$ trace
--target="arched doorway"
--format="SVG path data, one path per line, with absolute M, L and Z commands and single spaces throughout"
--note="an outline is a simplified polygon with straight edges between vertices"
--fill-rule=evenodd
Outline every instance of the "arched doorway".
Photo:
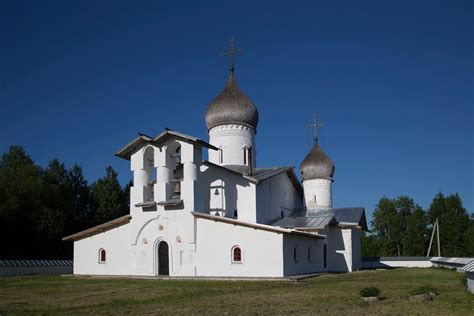
M 158 275 L 169 275 L 169 248 L 168 244 L 164 241 L 160 241 L 158 244 L 157 248 L 158 258 Z

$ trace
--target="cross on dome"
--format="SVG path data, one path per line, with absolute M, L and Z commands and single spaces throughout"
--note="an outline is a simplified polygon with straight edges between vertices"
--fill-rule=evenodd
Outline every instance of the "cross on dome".
M 325 126 L 324 123 L 320 122 L 318 124 L 315 113 L 314 115 L 313 113 L 313 119 L 311 124 L 306 125 L 307 128 L 312 128 L 313 130 L 314 135 L 313 138 L 313 142 L 316 144 L 318 141 L 318 136 L 317 131 L 318 133 L 318 127 L 323 127 Z
M 234 42 L 235 44 L 235 40 L 232 36 L 229 42 L 230 44 L 230 49 L 227 51 L 221 52 L 220 55 L 222 57 L 229 57 L 230 69 L 231 74 L 235 73 L 234 72 L 235 58 L 236 55 L 241 53 L 243 52 L 243 48 L 239 48 L 235 47 Z

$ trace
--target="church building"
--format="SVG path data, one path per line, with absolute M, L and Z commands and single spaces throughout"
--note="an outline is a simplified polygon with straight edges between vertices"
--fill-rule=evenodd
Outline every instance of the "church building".
M 154 137 L 141 134 L 117 152 L 116 156 L 128 161 L 133 175 L 133 183 L 130 194 L 130 214 L 63 238 L 74 243 L 74 275 L 118 275 L 192 277 L 282 277 L 323 272 L 347 272 L 361 269 L 360 235 L 367 227 L 364 208 L 334 208 L 332 204 L 332 189 L 335 165 L 319 146 L 316 136 L 313 146 L 301 163 L 300 170 L 302 178 L 300 182 L 292 167 L 259 167 L 256 162 L 257 149 L 256 136 L 259 118 L 256 106 L 239 88 L 232 67 L 228 81 L 224 89 L 208 106 L 205 118 L 209 136 L 209 142 L 168 128 Z M 206 149 L 208 160 L 202 159 Z

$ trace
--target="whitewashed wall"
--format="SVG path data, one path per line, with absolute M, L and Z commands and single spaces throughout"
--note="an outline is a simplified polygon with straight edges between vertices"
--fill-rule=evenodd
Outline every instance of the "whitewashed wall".
M 227 125 L 222 125 L 212 128 L 209 132 L 209 143 L 216 147 L 221 149 L 222 153 L 211 149 L 208 150 L 209 161 L 219 165 L 248 165 L 248 158 L 246 164 L 244 161 L 244 147 L 252 147 L 253 166 L 256 167 L 256 155 L 255 134 L 255 130 L 247 126 L 235 124 L 229 124 Z M 224 162 L 220 161 L 221 154 Z
M 231 171 L 226 170 L 210 165 L 212 166 L 201 166 L 201 172 L 199 186 L 200 194 L 203 200 L 202 209 L 196 209 L 196 211 L 200 211 L 208 213 L 217 206 L 222 205 L 225 217 L 233 218 L 235 209 L 238 214 L 238 219 L 250 222 L 256 222 L 256 190 L 255 185 L 241 176 Z M 217 188 L 219 195 L 214 195 Z
M 266 224 L 271 223 L 281 218 L 281 212 L 283 212 L 284 216 L 288 216 L 292 211 L 303 208 L 303 200 L 289 178 L 287 173 L 283 173 L 263 181 L 257 185 L 257 222 Z
M 260 230 L 248 227 L 236 226 L 230 224 L 202 219 L 197 219 L 197 276 L 221 276 L 244 277 L 283 277 L 283 265 L 282 234 Z M 243 260 L 241 264 L 231 262 L 231 248 L 237 245 L 241 247 Z
M 470 272 L 468 272 L 467 275 L 467 285 L 470 292 L 474 294 L 474 273 Z
M 328 272 L 348 272 L 352 271 L 353 263 L 352 246 L 352 242 L 351 229 L 342 229 L 338 227 L 330 227 L 325 229 L 322 233 L 327 235 L 328 257 Z
M 131 224 L 124 225 L 102 233 L 89 237 L 74 242 L 74 274 L 116 275 L 129 275 L 134 273 L 130 269 L 130 259 L 131 261 L 130 250 L 129 236 Z M 106 263 L 99 263 L 99 250 L 102 248 L 106 250 Z
M 324 239 L 320 239 L 309 237 L 285 234 L 283 238 L 284 260 L 284 276 L 301 275 L 325 271 L 324 266 L 323 248 L 325 243 Z M 294 250 L 296 247 L 296 262 L 294 259 Z M 310 249 L 310 256 L 308 259 L 308 249 Z

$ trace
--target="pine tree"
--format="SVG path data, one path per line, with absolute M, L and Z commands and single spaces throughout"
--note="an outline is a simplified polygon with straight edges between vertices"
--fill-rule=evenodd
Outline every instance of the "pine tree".
M 127 210 L 126 196 L 117 179 L 118 175 L 112 167 L 108 166 L 106 169 L 106 175 L 98 180 L 92 185 L 91 192 L 93 204 L 93 208 L 95 212 L 95 222 L 98 224 L 114 219 L 127 213 L 128 209 Z
M 465 208 L 463 208 L 461 199 L 457 193 L 446 197 L 441 192 L 436 195 L 431 204 L 428 216 L 431 223 L 434 223 L 438 218 L 439 222 L 439 228 L 441 248 L 441 256 L 465 256 L 466 254 L 465 233 L 467 232 L 469 224 L 469 216 Z

